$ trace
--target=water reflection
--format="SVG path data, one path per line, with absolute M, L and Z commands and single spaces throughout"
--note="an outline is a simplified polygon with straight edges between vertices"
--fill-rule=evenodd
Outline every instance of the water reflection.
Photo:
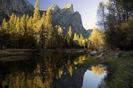
M 100 66 L 94 66 L 90 69 L 93 71 L 88 70 L 86 73 L 84 72 L 87 70 L 83 68 L 80 68 L 78 65 L 84 64 L 87 60 L 93 59 L 91 56 L 91 58 L 87 55 L 76 55 L 58 54 L 45 54 L 43 57 L 35 58 L 31 60 L 27 61 L 13 62 L 8 62 L 4 63 L 0 62 L 0 88 L 81 88 L 82 86 L 83 81 L 83 77 L 84 75 L 84 80 L 85 82 L 86 74 L 87 72 L 91 72 L 91 74 L 103 75 L 102 73 L 105 69 Z M 82 87 L 85 88 L 89 88 L 87 87 Z M 87 78 L 87 81 L 89 82 Z M 89 87 L 92 88 L 94 87 Z M 85 73 L 85 75 L 83 74 Z
M 85 73 L 84 77 L 83 84 L 82 88 L 98 88 L 102 85 L 103 87 L 104 84 L 100 84 L 105 82 L 102 82 L 106 75 L 107 75 L 106 68 L 102 65 L 98 65 L 96 66 L 92 66 L 90 70 L 90 67 Z

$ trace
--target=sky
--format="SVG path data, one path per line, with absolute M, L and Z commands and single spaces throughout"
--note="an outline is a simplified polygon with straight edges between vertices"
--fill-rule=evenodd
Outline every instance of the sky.
M 73 4 L 74 10 L 74 11 L 78 11 L 81 15 L 84 28 L 87 29 L 91 29 L 95 27 L 96 27 L 97 15 L 97 11 L 99 3 L 99 2 L 104 1 L 102 0 L 39 0 L 40 9 L 46 10 L 48 7 L 54 4 L 55 4 L 62 8 L 64 6 L 68 4 Z M 29 0 L 34 6 L 35 1 L 36 0 Z M 107 1 L 107 0 L 103 0 L 105 1 Z

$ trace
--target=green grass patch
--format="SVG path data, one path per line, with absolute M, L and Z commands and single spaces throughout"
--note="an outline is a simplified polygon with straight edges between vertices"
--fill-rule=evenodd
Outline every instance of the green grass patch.
M 119 57 L 115 57 L 115 55 L 112 55 L 112 57 L 107 58 L 106 62 L 108 69 L 108 76 L 106 80 L 106 88 L 133 88 L 133 52 L 129 51 L 131 52 L 121 52 Z

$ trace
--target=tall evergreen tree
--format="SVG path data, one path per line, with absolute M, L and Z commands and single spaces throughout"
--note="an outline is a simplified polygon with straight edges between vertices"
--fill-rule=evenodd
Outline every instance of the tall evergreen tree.
M 20 22 L 20 18 L 18 16 L 16 23 L 15 27 L 16 25 L 16 32 L 19 33 L 20 33 L 20 29 L 21 25 Z
M 39 0 L 36 0 L 34 8 L 36 9 L 34 9 L 33 20 L 34 22 L 38 21 L 40 18 L 39 5 Z
M 27 21 L 27 27 L 26 28 L 28 33 L 32 35 L 34 34 L 33 27 L 32 17 L 30 17 Z
M 67 47 L 69 47 L 70 48 L 73 44 L 73 38 L 72 27 L 70 26 L 67 33 L 65 38 L 67 42 Z
M 53 32 L 52 19 L 52 15 L 50 10 L 49 9 L 46 13 L 45 20 L 45 27 L 47 31 L 48 35 L 47 37 L 48 39 L 48 43 L 47 44 L 49 45 L 47 45 L 50 49 L 53 45 L 54 44 L 52 38 L 53 40 L 52 36 Z
M 8 23 L 5 18 L 2 23 L 2 30 L 3 30 L 7 32 L 8 30 Z
M 48 41 L 48 30 L 46 29 L 45 22 L 45 16 L 46 18 L 45 13 L 43 13 L 41 20 L 42 23 L 41 28 L 40 35 L 40 39 L 39 40 L 41 49 L 43 49 L 47 48 L 47 47 L 48 43 L 47 45 Z
M 39 0 L 36 0 L 34 8 L 36 9 L 34 9 L 33 20 L 33 27 L 35 32 L 38 33 L 40 31 L 41 27 L 41 24 L 42 26 L 40 19 L 41 21 L 41 18 L 39 8 Z M 37 33 L 36 36 L 38 36 Z M 37 37 L 37 39 L 38 39 L 38 38 Z
M 24 14 L 20 19 L 20 33 L 23 34 L 25 33 L 26 27 L 26 16 Z
M 14 32 L 15 24 L 16 22 L 15 17 L 16 17 L 13 13 L 10 17 L 9 24 L 9 31 L 10 33 Z

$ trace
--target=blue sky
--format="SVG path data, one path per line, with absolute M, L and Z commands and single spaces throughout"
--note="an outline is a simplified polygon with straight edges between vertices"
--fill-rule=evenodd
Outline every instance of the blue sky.
M 50 6 L 54 4 L 56 4 L 60 7 L 62 7 L 67 4 L 73 4 L 74 8 L 74 10 L 79 12 L 81 14 L 83 25 L 86 29 L 91 29 L 95 27 L 96 25 L 95 26 L 96 22 L 97 17 L 96 19 L 97 11 L 97 9 L 100 1 L 104 1 L 102 0 L 39 0 L 40 8 L 40 9 L 44 9 L 45 10 Z M 29 0 L 34 6 L 35 1 L 36 0 Z M 107 0 L 103 0 L 105 1 Z

